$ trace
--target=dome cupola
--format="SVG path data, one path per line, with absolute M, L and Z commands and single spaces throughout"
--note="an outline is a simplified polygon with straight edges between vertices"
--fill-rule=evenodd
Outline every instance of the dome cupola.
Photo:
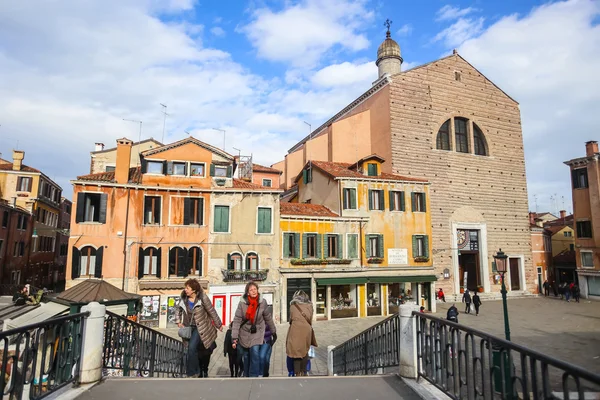
M 401 65 L 403 61 L 401 54 L 400 47 L 395 40 L 391 39 L 390 27 L 392 23 L 388 18 L 383 26 L 387 26 L 386 38 L 378 48 L 376 65 L 378 66 L 379 74 L 379 79 L 385 75 L 393 75 L 401 72 Z

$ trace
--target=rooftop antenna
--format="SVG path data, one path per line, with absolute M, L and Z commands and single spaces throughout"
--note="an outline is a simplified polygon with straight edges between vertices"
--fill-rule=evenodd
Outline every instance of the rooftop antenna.
M 138 120 L 128 119 L 124 118 L 121 120 L 125 121 L 139 123 L 139 134 L 138 143 L 141 142 L 142 128 L 142 121 Z
M 164 143 L 164 138 L 166 122 L 166 118 L 169 114 L 166 111 L 168 106 L 162 103 L 158 103 L 163 107 L 162 113 L 164 114 L 163 123 L 162 139 L 161 142 Z
M 218 131 L 223 132 L 223 151 L 225 151 L 225 138 L 226 130 L 222 129 L 214 128 L 211 129 Z
M 238 151 L 238 159 L 240 159 L 241 155 L 241 150 L 237 148 L 233 147 L 232 147 L 233 149 Z
M 191 137 L 192 135 L 189 131 L 185 130 L 184 131 L 187 135 Z

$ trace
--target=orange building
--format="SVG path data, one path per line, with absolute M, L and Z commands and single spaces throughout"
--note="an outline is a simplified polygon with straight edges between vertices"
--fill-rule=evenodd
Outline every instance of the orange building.
M 537 281 L 536 283 L 537 293 L 543 293 L 543 284 L 547 279 L 550 283 L 553 281 L 552 264 L 552 250 L 551 231 L 537 224 L 533 223 L 533 213 L 530 213 L 530 218 L 532 218 L 532 222 L 530 226 L 531 234 L 532 257 L 533 265 L 536 269 L 537 275 Z M 510 285 L 510 282 L 506 282 Z

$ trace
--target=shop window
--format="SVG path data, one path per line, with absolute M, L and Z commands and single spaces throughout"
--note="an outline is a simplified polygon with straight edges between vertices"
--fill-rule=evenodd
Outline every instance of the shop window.
M 259 270 L 259 261 L 258 256 L 256 253 L 252 252 L 246 255 L 246 270 L 251 270 L 255 271 Z
M 144 201 L 144 224 L 160 224 L 161 216 L 161 196 L 145 196 Z
M 198 246 L 194 246 L 187 250 L 187 257 L 186 266 L 188 274 L 197 275 L 202 275 L 203 255 L 202 249 Z
M 580 169 L 576 169 L 572 170 L 572 178 L 573 186 L 575 189 L 584 188 L 588 188 L 589 186 L 587 168 L 578 168 Z
M 173 276 L 186 277 L 189 273 L 186 263 L 187 257 L 187 249 L 180 247 L 172 247 L 169 252 L 169 276 Z
M 242 269 L 242 257 L 239 253 L 228 254 L 228 270 L 239 271 L 243 270 Z
M 411 195 L 412 211 L 415 212 L 426 212 L 426 197 L 425 193 L 419 192 L 412 192 Z
M 405 211 L 405 199 L 404 192 L 402 191 L 389 191 L 389 207 L 390 211 Z
M 594 267 L 593 258 L 593 252 L 589 251 L 582 251 L 580 252 L 581 258 L 581 266 L 584 268 L 592 268 Z
M 448 120 L 439 128 L 436 141 L 436 148 L 442 150 L 450 150 L 450 120 Z
M 576 222 L 577 234 L 577 238 L 592 238 L 592 228 L 591 221 L 578 221 Z
M 394 283 L 388 285 L 388 314 L 394 314 L 398 312 L 400 304 L 402 304 L 413 301 L 411 290 L 411 284 L 402 282 L 403 283 Z
M 106 223 L 107 205 L 107 194 L 101 193 L 78 193 L 77 200 L 76 221 L 77 223 L 86 222 L 93 222 Z
M 140 253 L 138 271 L 138 278 L 142 279 L 141 278 L 145 276 L 155 276 L 160 278 L 161 274 L 161 250 L 153 247 L 149 247 L 145 249 L 140 248 Z
M 270 179 L 262 179 L 262 186 L 267 187 L 272 187 L 272 180 Z
M 384 210 L 384 191 L 382 190 L 369 190 L 369 210 Z
M 184 199 L 184 225 L 203 225 L 203 213 L 204 207 L 203 198 L 194 198 L 188 197 Z
M 342 318 L 357 317 L 358 315 L 358 311 L 356 297 L 356 285 L 331 285 L 331 315 L 332 319 Z
M 378 316 L 382 315 L 381 304 L 381 300 L 380 285 L 376 283 L 367 283 L 367 316 Z
M 300 246 L 299 233 L 283 233 L 283 257 L 292 259 L 293 258 L 300 258 Z
M 73 246 L 72 261 L 72 279 L 84 277 L 88 278 L 91 277 L 102 278 L 102 269 L 103 247 L 101 246 L 97 249 L 91 246 L 85 246 L 80 250 Z
M 343 191 L 343 209 L 357 209 L 356 189 L 354 188 L 344 188 Z
M 469 153 L 468 139 L 467 128 L 467 119 L 461 118 L 454 118 L 455 126 L 455 136 L 456 152 Z

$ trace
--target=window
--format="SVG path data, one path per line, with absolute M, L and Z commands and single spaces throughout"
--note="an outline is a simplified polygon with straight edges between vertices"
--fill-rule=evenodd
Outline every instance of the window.
M 578 221 L 576 222 L 577 234 L 577 238 L 592 238 L 592 229 L 591 222 L 589 221 Z
M 20 257 L 24 256 L 25 245 L 24 241 L 15 242 L 15 244 L 13 253 L 13 257 Z
M 358 234 L 348 234 L 347 237 L 347 258 L 350 259 L 358 259 L 358 247 L 359 249 L 358 242 Z
M 87 246 L 79 250 L 74 247 L 73 250 L 72 277 L 73 279 L 81 277 L 91 277 L 102 278 L 102 262 L 103 248 L 102 246 L 97 249 L 91 246 Z
M 572 237 L 572 232 L 570 231 L 567 231 L 563 232 L 564 237 Z
M 182 176 L 186 176 L 187 174 L 187 163 L 183 162 L 168 162 L 167 165 L 167 174 L 169 175 Z
M 369 234 L 371 235 L 366 235 L 367 254 L 367 258 L 383 258 L 383 235 L 373 234 Z
M 412 211 L 415 212 L 426 212 L 426 200 L 425 193 L 419 192 L 413 192 L 412 194 L 411 192 L 412 207 Z
M 228 177 L 228 167 L 226 166 L 214 166 L 214 174 L 211 176 L 218 177 Z
M 476 155 L 486 156 L 487 155 L 485 138 L 482 132 L 478 126 L 474 124 L 473 123 L 474 145 L 474 151 Z
M 9 213 L 8 211 L 4 211 L 3 214 L 2 224 L 2 228 L 7 228 L 8 224 L 9 217 Z
M 259 270 L 259 265 L 258 256 L 256 253 L 252 252 L 253 253 L 248 253 L 246 257 L 246 270 Z
M 164 172 L 164 162 L 160 161 L 146 161 L 146 173 L 155 174 L 163 174 Z
M 443 150 L 450 150 L 450 120 L 448 120 L 439 128 L 436 141 L 436 148 Z
M 105 168 L 105 172 L 114 172 L 116 168 L 115 166 L 106 166 Z
M 573 187 L 576 189 L 583 188 L 587 188 L 589 187 L 588 180 L 587 168 L 578 168 L 580 169 L 575 169 L 572 171 L 572 175 Z
M 299 233 L 283 233 L 283 258 L 299 258 L 300 248 Z
M 321 258 L 321 245 L 320 247 L 321 235 L 319 234 L 303 234 L 303 258 Z
M 242 257 L 239 253 L 236 253 L 228 255 L 228 270 L 242 271 Z
M 138 278 L 142 279 L 141 278 L 148 275 L 154 275 L 160 278 L 161 258 L 161 250 L 153 247 L 149 247 L 145 249 L 140 248 L 140 253 L 138 274 Z
M 214 232 L 229 233 L 229 206 L 222 206 L 216 205 L 214 208 Z
M 377 164 L 373 163 L 368 163 L 368 176 L 378 176 L 378 171 Z
M 428 236 L 424 235 L 413 235 L 413 258 L 422 257 L 429 258 L 429 245 Z
M 390 191 L 389 194 L 389 207 L 390 211 L 405 211 L 405 205 L 404 192 L 402 191 Z
M 257 217 L 257 233 L 272 233 L 271 222 L 272 218 L 271 213 L 272 215 L 272 208 L 267 208 L 259 207 Z
M 593 252 L 589 251 L 582 251 L 580 252 L 581 256 L 581 266 L 585 268 L 592 268 L 594 267 L 593 260 Z
M 454 118 L 455 126 L 455 135 L 456 151 L 458 152 L 469 153 L 468 141 L 467 130 L 467 120 L 463 118 Z
M 184 198 L 184 218 L 183 225 L 203 225 L 203 213 L 204 207 L 203 198 Z
M 169 276 L 187 277 L 189 273 L 186 265 L 187 257 L 187 249 L 180 247 L 172 247 L 169 252 Z
M 570 243 L 569 246 L 569 250 L 571 251 L 575 251 L 575 247 L 573 243 Z
M 190 176 L 196 176 L 203 177 L 205 174 L 205 164 L 203 163 L 191 163 L 190 166 Z
M 272 180 L 270 179 L 262 179 L 262 186 L 267 187 L 272 187 Z
M 341 258 L 343 253 L 342 251 L 341 244 L 342 244 L 339 235 L 335 234 L 326 235 L 324 243 L 324 253 L 326 258 Z
M 202 275 L 203 256 L 202 249 L 196 246 L 188 249 L 187 254 L 187 261 L 186 265 L 187 265 L 188 274 L 198 275 Z
M 305 169 L 302 171 L 303 175 L 303 183 L 306 184 L 312 182 L 312 169 L 309 165 L 309 167 Z
M 160 224 L 161 218 L 161 196 L 145 196 L 144 201 L 144 224 L 150 225 L 151 224 Z
M 31 177 L 18 177 L 17 180 L 17 186 L 16 190 L 18 191 L 25 192 L 29 192 L 31 191 L 32 179 Z
M 382 190 L 369 190 L 369 210 L 384 210 L 384 196 L 383 198 L 384 191 Z
M 0 239 L 0 257 L 1 259 L 3 255 L 2 251 L 3 245 L 3 239 Z
M 343 191 L 343 209 L 357 209 L 357 205 L 356 190 L 355 188 L 344 188 Z
M 102 193 L 78 193 L 77 200 L 76 222 L 95 222 L 106 223 L 107 195 Z
M 18 216 L 17 225 L 17 229 L 20 230 L 26 230 L 27 226 L 28 219 L 26 215 L 20 214 Z

